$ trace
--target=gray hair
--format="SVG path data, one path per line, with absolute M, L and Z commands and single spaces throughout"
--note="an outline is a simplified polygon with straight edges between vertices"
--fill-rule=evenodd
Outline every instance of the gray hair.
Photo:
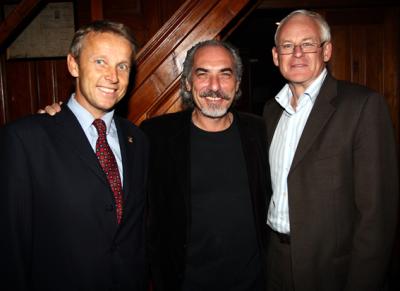
M 76 31 L 73 38 L 69 51 L 72 56 L 76 59 L 79 59 L 85 37 L 91 32 L 96 33 L 112 33 L 116 35 L 120 36 L 124 38 L 130 42 L 132 49 L 132 61 L 134 59 L 137 47 L 136 41 L 131 31 L 128 27 L 121 23 L 104 20 L 98 20 L 83 26 Z
M 190 85 L 192 81 L 191 76 L 194 60 L 194 56 L 199 49 L 205 47 L 212 46 L 225 48 L 232 56 L 234 61 L 234 73 L 237 81 L 240 83 L 242 78 L 243 66 L 242 61 L 236 48 L 235 48 L 230 44 L 226 42 L 220 41 L 215 39 L 203 41 L 198 43 L 188 50 L 186 57 L 183 64 L 183 68 L 180 81 L 180 95 L 182 99 L 184 105 L 190 108 L 194 107 L 193 95 L 191 91 L 188 91 L 186 85 L 186 80 Z M 239 89 L 235 95 L 234 100 L 237 100 L 241 95 L 241 90 Z
M 288 15 L 280 21 L 279 25 L 276 30 L 274 40 L 275 38 L 275 45 L 278 45 L 278 38 L 281 27 L 289 20 L 293 17 L 297 15 L 303 15 L 312 18 L 320 28 L 320 41 L 323 42 L 329 42 L 331 39 L 330 27 L 329 26 L 325 19 L 319 14 L 315 12 L 307 10 L 295 10 Z

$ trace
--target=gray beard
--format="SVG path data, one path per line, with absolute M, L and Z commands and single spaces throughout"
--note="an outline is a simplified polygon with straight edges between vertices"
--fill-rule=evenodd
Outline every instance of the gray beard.
M 226 115 L 228 111 L 228 108 L 217 106 L 209 105 L 211 106 L 208 106 L 203 108 L 199 108 L 203 115 L 212 118 L 218 118 L 222 117 Z

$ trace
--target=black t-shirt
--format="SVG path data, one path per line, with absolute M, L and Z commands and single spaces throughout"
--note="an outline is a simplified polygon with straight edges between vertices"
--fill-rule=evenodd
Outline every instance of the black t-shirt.
M 235 121 L 227 130 L 220 132 L 205 132 L 192 124 L 191 133 L 191 211 L 190 237 L 187 250 L 186 269 L 183 290 L 188 291 L 204 290 L 209 291 L 216 290 L 221 291 L 238 290 L 262 290 L 263 285 L 262 281 L 261 260 L 257 243 L 255 225 L 247 174 L 246 165 L 244 158 L 238 130 Z

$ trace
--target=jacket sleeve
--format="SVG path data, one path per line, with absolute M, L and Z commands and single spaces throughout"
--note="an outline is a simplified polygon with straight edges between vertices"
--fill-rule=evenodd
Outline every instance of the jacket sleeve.
M 30 267 L 32 263 L 31 253 L 32 243 L 32 228 L 31 224 L 32 218 L 32 183 L 30 175 L 30 167 L 26 151 L 26 146 L 16 131 L 11 128 L 6 127 L 1 130 L 0 137 L 0 185 L 2 185 L 0 209 L 1 232 L 0 247 L 3 253 L 0 263 L 0 271 L 1 281 L 4 286 L 14 286 L 13 290 L 28 290 L 31 276 L 31 271 Z
M 398 172 L 397 157 L 393 129 L 389 113 L 384 98 L 372 92 L 364 105 L 358 124 L 353 146 L 353 180 L 356 209 L 358 210 L 356 217 L 350 266 L 347 283 L 346 290 L 378 290 L 382 287 L 389 260 L 391 256 L 397 221 L 398 191 Z

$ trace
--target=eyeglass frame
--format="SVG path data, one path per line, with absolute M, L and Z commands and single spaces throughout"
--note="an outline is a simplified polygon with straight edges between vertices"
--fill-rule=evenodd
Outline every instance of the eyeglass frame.
M 315 42 L 306 42 L 308 41 L 301 43 L 296 45 L 292 43 L 287 43 L 293 45 L 292 51 L 289 53 L 281 53 L 280 49 L 281 49 L 283 45 L 285 44 L 276 46 L 277 51 L 279 55 L 289 55 L 294 53 L 296 48 L 298 46 L 303 54 L 311 53 L 315 53 L 317 52 L 319 48 L 323 47 L 327 41 L 319 42 L 321 43 Z M 303 45 L 305 45 L 306 44 L 312 44 L 314 49 L 316 50 L 310 51 L 304 51 Z

